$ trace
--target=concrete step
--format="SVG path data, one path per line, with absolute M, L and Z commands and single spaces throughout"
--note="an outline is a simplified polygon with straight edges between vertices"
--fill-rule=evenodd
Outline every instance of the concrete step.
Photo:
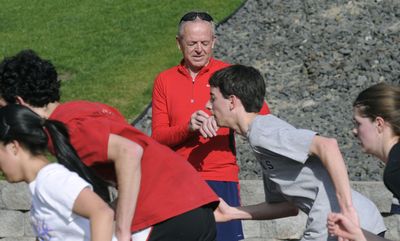
M 259 221 L 243 221 L 243 229 L 245 237 L 245 241 L 267 241 L 298 240 L 302 235 L 306 223 L 307 217 L 304 213 L 300 212 L 298 216 L 273 220 Z M 392 194 L 387 190 L 382 182 L 352 182 L 351 184 L 353 188 L 373 201 L 382 213 L 389 213 L 392 200 Z M 257 204 L 265 201 L 265 197 L 263 189 L 263 184 L 262 180 L 240 180 L 241 194 L 241 200 L 243 205 Z M 387 231 L 385 237 L 394 240 L 400 240 L 400 215 L 392 215 L 390 216 L 384 216 L 384 221 L 388 230 Z

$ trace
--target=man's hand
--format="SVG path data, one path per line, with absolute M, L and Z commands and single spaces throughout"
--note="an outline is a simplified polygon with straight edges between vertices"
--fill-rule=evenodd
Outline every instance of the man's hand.
M 198 131 L 199 131 L 201 135 L 205 138 L 211 138 L 216 136 L 217 134 L 218 127 L 216 122 L 213 116 L 210 116 L 205 112 L 201 110 L 198 110 L 191 115 L 191 118 L 189 124 L 189 131 L 193 132 Z
M 345 216 L 350 222 L 359 227 L 360 226 L 359 222 L 358 215 L 354 207 L 350 206 L 352 207 L 346 207 L 346 209 L 342 209 L 341 212 L 341 214 Z M 344 238 L 339 237 L 338 241 L 346 241 L 350 239 Z
M 189 131 L 193 132 L 198 131 L 201 127 L 204 121 L 208 119 L 210 117 L 208 114 L 201 110 L 197 110 L 199 111 L 194 112 L 191 116 L 189 124 Z
M 202 124 L 199 130 L 201 134 L 204 138 L 211 138 L 217 136 L 217 132 L 219 128 L 215 120 L 214 116 L 211 116 L 205 120 Z
M 231 207 L 221 198 L 219 198 L 220 202 L 218 206 L 215 210 L 214 213 L 214 215 L 216 222 L 224 222 L 231 221 L 231 217 L 230 219 L 229 214 Z
M 353 223 L 349 218 L 344 215 L 340 213 L 329 213 L 328 218 L 327 225 L 329 233 L 332 235 L 338 236 L 339 240 L 366 241 L 366 240 L 359 226 Z
M 351 222 L 358 226 L 360 226 L 360 225 L 357 212 L 355 208 L 351 206 L 352 207 L 347 207 L 347 209 L 345 210 L 341 210 L 341 213 L 347 217 Z

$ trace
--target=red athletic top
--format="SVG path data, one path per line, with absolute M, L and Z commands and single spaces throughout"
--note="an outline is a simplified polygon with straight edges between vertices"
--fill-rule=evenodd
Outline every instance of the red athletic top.
M 221 61 L 211 58 L 209 64 L 201 69 L 194 81 L 182 62 L 178 65 L 162 72 L 157 76 L 154 83 L 152 101 L 152 137 L 161 143 L 170 147 L 190 162 L 205 180 L 230 181 L 237 182 L 239 169 L 236 162 L 236 158 L 232 149 L 234 146 L 230 145 L 229 128 L 220 128 L 215 138 L 203 138 L 199 132 L 189 132 L 188 127 L 191 115 L 198 110 L 202 110 L 209 114 L 211 114 L 205 107 L 210 95 L 209 79 L 213 73 L 230 65 Z M 270 113 L 266 103 L 263 107 L 262 113 Z M 235 141 L 230 141 L 233 145 Z
M 115 173 L 113 162 L 107 159 L 108 141 L 110 134 L 119 135 L 131 140 L 140 145 L 144 150 L 141 163 L 142 175 L 139 195 L 131 230 L 136 231 L 150 226 L 193 209 L 218 200 L 217 196 L 213 192 L 194 169 L 180 156 L 167 147 L 160 144 L 128 124 L 120 113 L 113 108 L 104 104 L 84 101 L 75 101 L 61 104 L 54 110 L 50 117 L 66 124 L 69 130 L 71 142 L 77 151 L 83 162 L 94 169 L 104 178 L 116 182 Z

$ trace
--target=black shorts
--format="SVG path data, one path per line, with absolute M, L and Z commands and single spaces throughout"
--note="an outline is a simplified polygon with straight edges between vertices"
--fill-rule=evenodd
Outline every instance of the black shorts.
M 215 205 L 209 205 L 203 206 L 177 216 L 157 224 L 153 226 L 152 230 L 149 237 L 148 241 L 216 241 L 216 224 L 213 212 Z

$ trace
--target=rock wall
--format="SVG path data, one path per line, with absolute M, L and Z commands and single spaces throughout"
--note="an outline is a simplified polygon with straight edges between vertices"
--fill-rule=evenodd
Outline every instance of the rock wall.
M 360 91 L 375 83 L 382 82 L 398 84 L 400 79 L 400 0 L 335 1 L 331 0 L 248 0 L 230 17 L 217 26 L 217 44 L 214 50 L 217 58 L 227 61 L 233 64 L 237 63 L 254 66 L 262 72 L 266 80 L 267 88 L 266 100 L 274 114 L 299 128 L 313 129 L 323 135 L 337 138 L 346 161 L 350 179 L 354 181 L 382 180 L 383 164 L 375 158 L 362 153 L 356 139 L 352 133 L 352 103 Z M 243 138 L 237 136 L 238 160 L 241 180 L 261 179 L 260 169 Z M 150 134 L 151 108 L 147 108 L 135 123 L 141 129 Z
M 217 28 L 217 45 L 215 49 L 215 56 L 229 62 L 254 66 L 264 74 L 267 86 L 266 99 L 273 113 L 292 124 L 300 128 L 312 129 L 326 135 L 337 138 L 346 160 L 351 180 L 358 181 L 381 180 L 383 165 L 375 159 L 362 153 L 352 133 L 352 103 L 361 90 L 377 82 L 400 83 L 400 0 L 365 0 L 361 1 L 337 0 L 248 0 L 236 13 Z M 241 167 L 240 179 L 249 179 L 260 178 L 259 166 L 248 153 L 248 149 L 239 139 L 239 163 Z
M 0 181 L 0 241 L 35 241 L 34 234 L 29 223 L 29 209 L 31 201 L 27 185 L 24 183 L 10 184 L 5 181 Z M 306 215 L 300 212 L 299 216 L 267 221 L 244 221 L 243 224 L 246 241 L 259 241 L 298 240 L 301 236 L 305 226 L 306 220 Z M 395 240 L 400 240 L 400 215 L 387 216 L 391 202 L 391 196 L 390 192 L 386 190 L 381 182 L 352 182 L 353 189 L 357 190 L 371 199 L 385 216 L 384 220 L 388 229 L 385 237 Z M 241 198 L 244 205 L 255 204 L 264 201 L 264 195 L 262 181 L 258 180 L 243 180 L 240 182 L 241 188 Z
M 5 181 L 0 181 L 0 241 L 34 241 L 35 237 L 29 222 L 29 212 L 31 201 L 29 192 L 28 187 L 25 183 L 11 184 Z

